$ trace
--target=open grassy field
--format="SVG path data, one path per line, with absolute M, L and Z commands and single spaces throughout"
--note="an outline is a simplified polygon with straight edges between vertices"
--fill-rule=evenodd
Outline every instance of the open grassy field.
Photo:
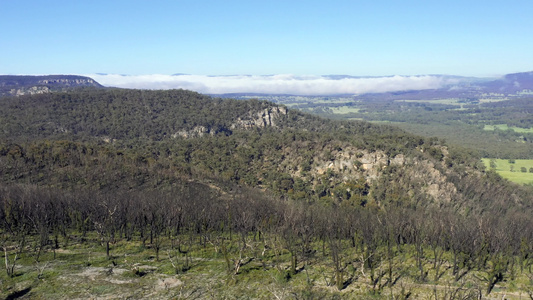
M 491 169 L 490 162 L 492 159 L 496 165 L 495 171 L 503 177 L 513 182 L 521 184 L 533 184 L 533 173 L 529 172 L 531 167 L 533 169 L 533 159 L 518 159 L 514 160 L 514 163 L 510 163 L 510 161 L 506 159 L 496 159 L 484 158 L 483 162 L 487 168 Z M 522 172 L 522 168 L 526 168 L 526 172 Z
M 431 99 L 427 100 L 396 100 L 396 102 L 425 103 L 437 104 L 450 105 L 455 105 L 460 106 L 465 103 L 461 103 L 461 99 L 455 98 L 451 98 L 447 99 L 441 99 L 435 100 Z
M 510 127 L 506 124 L 499 124 L 497 125 L 485 125 L 484 130 L 493 131 L 497 128 L 498 129 L 503 131 L 511 129 L 516 132 L 519 133 L 533 133 L 533 128 L 528 128 L 530 129 L 515 127 Z
M 331 109 L 332 113 L 339 114 L 358 113 L 360 110 L 360 108 L 351 106 L 340 106 L 338 107 L 332 107 Z

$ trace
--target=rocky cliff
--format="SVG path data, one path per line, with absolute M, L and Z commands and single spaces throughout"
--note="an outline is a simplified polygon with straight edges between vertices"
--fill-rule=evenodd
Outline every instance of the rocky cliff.
M 57 75 L 35 76 L 22 76 L 0 75 L 0 96 L 19 96 L 29 94 L 37 94 L 48 93 L 54 91 L 64 91 L 72 88 L 81 87 L 95 87 L 100 88 L 104 87 L 94 80 L 88 77 L 73 75 Z
M 180 137 L 185 138 L 191 138 L 200 137 L 208 134 L 213 135 L 222 132 L 230 132 L 236 129 L 245 129 L 271 127 L 277 127 L 276 121 L 287 114 L 287 108 L 280 106 L 273 106 L 257 111 L 250 111 L 247 115 L 239 117 L 227 128 L 219 127 L 197 126 L 190 130 L 181 130 L 171 135 L 174 138 Z

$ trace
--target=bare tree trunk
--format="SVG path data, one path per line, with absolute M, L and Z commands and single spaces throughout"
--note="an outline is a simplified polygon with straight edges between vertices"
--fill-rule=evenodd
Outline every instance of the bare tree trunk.
M 292 250 L 290 251 L 291 257 L 291 275 L 295 275 L 296 274 L 297 262 L 297 256 L 294 250 Z
M 15 269 L 17 260 L 19 255 L 21 251 L 20 249 L 16 252 L 15 256 L 11 264 L 10 265 L 9 259 L 9 255 L 7 249 L 7 247 L 4 247 L 5 259 L 5 264 L 7 276 L 11 278 L 14 277 L 15 273 Z M 22 249 L 22 244 L 21 247 Z

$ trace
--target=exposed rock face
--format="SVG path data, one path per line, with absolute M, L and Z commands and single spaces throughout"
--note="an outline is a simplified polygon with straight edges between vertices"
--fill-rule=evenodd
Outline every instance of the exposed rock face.
M 276 120 L 282 116 L 287 114 L 287 109 L 284 107 L 275 106 L 273 107 L 265 108 L 264 110 L 254 113 L 250 112 L 249 116 L 243 117 L 239 117 L 235 123 L 231 125 L 231 129 L 243 128 L 266 127 L 273 126 L 271 127 L 276 127 Z
M 84 77 L 81 78 L 68 78 L 50 79 L 46 79 L 40 80 L 39 79 L 38 84 L 47 85 L 58 85 L 68 87 L 75 86 L 73 87 L 82 86 L 96 86 L 100 85 L 97 82 L 90 78 Z
M 333 159 L 328 161 L 317 159 L 318 164 L 315 168 L 315 172 L 320 175 L 324 174 L 329 170 L 339 173 L 344 174 L 345 180 L 349 178 L 352 173 L 359 172 L 364 173 L 365 178 L 369 181 L 378 177 L 382 169 L 393 164 L 400 165 L 404 165 L 405 161 L 405 158 L 403 154 L 396 155 L 395 157 L 391 158 L 382 151 L 369 152 L 364 150 L 345 148 L 343 150 L 333 154 Z
M 175 138 L 181 137 L 182 138 L 188 138 L 201 137 L 205 135 L 206 134 L 210 134 L 212 135 L 216 133 L 210 129 L 204 126 L 197 126 L 190 130 L 181 130 L 173 134 L 172 137 Z
M 48 93 L 54 91 L 63 91 L 70 88 L 81 87 L 102 87 L 98 82 L 88 77 L 72 75 L 59 75 L 37 76 L 20 76 L 0 75 L 0 96 L 19 96 L 29 94 L 37 94 Z
M 227 128 L 222 127 L 212 128 L 204 126 L 197 126 L 190 130 L 182 130 L 178 131 L 171 136 L 174 138 L 188 138 L 201 137 L 207 134 L 213 135 L 222 132 L 231 132 L 231 130 L 240 129 L 245 129 L 269 127 L 277 127 L 276 121 L 280 118 L 287 114 L 287 109 L 284 107 L 273 106 L 257 112 L 251 112 L 246 116 L 242 117 L 238 117 L 236 121 Z
M 328 156 L 321 155 L 326 151 L 316 151 L 317 155 L 312 157 L 313 165 L 311 169 L 304 174 L 300 168 L 295 169 L 290 166 L 299 165 L 304 161 L 301 157 L 291 154 L 298 152 L 288 149 L 283 162 L 279 163 L 279 171 L 290 174 L 291 176 L 303 178 L 309 184 L 315 186 L 321 182 L 325 176 L 333 176 L 346 182 L 358 179 L 363 177 L 369 186 L 373 186 L 390 167 L 393 172 L 401 172 L 402 185 L 422 190 L 434 203 L 450 203 L 459 197 L 457 189 L 447 178 L 448 174 L 439 166 L 428 160 L 420 158 L 407 156 L 400 154 L 391 157 L 382 151 L 371 151 L 356 148 L 350 145 L 343 145 L 337 150 L 331 150 Z M 447 154 L 447 150 L 442 152 Z
M 46 86 L 32 86 L 34 87 L 15 89 L 11 89 L 8 94 L 18 96 L 29 94 L 31 95 L 36 94 L 40 94 L 49 93 L 51 89 Z

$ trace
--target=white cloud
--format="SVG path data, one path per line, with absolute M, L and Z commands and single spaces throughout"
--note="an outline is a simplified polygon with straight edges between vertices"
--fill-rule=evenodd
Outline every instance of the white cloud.
M 409 90 L 436 89 L 451 83 L 449 79 L 439 76 L 428 75 L 424 76 L 399 76 L 360 78 L 347 77 L 336 79 L 325 76 L 297 76 L 288 74 L 274 75 L 249 76 L 243 75 L 219 76 L 191 75 L 128 75 L 106 74 L 90 74 L 89 76 L 105 86 L 109 86 L 125 88 L 154 89 L 185 89 L 207 94 L 248 93 L 282 94 L 305 95 L 354 94 L 387 92 Z

